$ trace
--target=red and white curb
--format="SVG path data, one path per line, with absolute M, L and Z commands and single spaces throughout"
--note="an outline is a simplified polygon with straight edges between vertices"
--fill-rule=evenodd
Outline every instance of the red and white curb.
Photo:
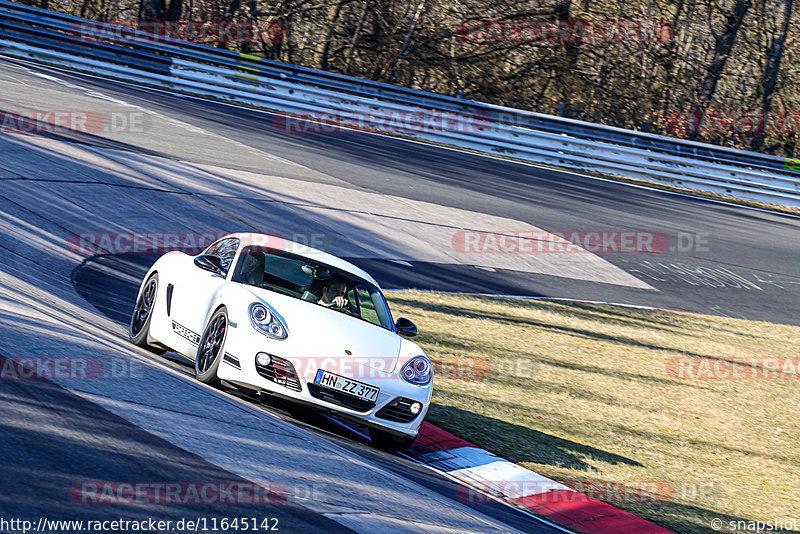
M 665 534 L 671 531 L 603 502 L 573 490 L 566 486 L 497 456 L 435 426 L 424 422 L 414 445 L 405 453 L 423 463 L 446 473 L 474 488 L 492 495 L 570 529 L 591 534 L 633 533 L 642 534 Z M 480 499 L 481 492 L 466 489 L 458 498 L 466 502 L 475 502 Z

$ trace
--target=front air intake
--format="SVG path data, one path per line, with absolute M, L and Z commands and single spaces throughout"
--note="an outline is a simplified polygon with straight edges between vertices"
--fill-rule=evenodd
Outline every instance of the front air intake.
M 301 391 L 301 387 L 299 379 L 295 369 L 291 362 L 285 359 L 269 354 L 263 353 L 259 353 L 256 358 L 256 371 L 262 377 L 279 385 L 295 391 Z
M 395 422 L 408 423 L 414 420 L 419 414 L 421 410 L 421 404 L 416 401 L 402 397 L 398 397 L 379 410 L 375 415 L 380 418 Z M 415 412 L 412 407 L 416 408 Z

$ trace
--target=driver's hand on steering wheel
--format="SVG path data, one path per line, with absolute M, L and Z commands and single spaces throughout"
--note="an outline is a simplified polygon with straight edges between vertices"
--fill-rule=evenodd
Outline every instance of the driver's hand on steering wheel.
M 336 296 L 331 302 L 328 306 L 331 307 L 343 308 L 349 305 L 349 300 L 342 296 Z

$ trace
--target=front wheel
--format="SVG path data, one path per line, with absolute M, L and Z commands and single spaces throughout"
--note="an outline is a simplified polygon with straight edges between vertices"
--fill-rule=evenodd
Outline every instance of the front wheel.
M 383 450 L 391 452 L 400 452 L 405 450 L 412 446 L 416 438 L 417 437 L 400 437 L 385 431 L 374 428 L 370 428 L 369 433 L 372 444 L 376 447 Z
M 228 319 L 227 310 L 223 307 L 216 311 L 209 321 L 199 343 L 195 365 L 195 377 L 202 382 L 216 387 L 220 384 L 220 380 L 217 376 L 217 370 L 222 359 L 224 351 L 224 345 L 228 329 Z
M 154 273 L 142 286 L 139 292 L 130 323 L 128 335 L 131 342 L 136 345 L 156 354 L 165 354 L 165 350 L 151 346 L 148 342 L 148 338 L 153 311 L 155 307 L 159 278 L 157 273 Z

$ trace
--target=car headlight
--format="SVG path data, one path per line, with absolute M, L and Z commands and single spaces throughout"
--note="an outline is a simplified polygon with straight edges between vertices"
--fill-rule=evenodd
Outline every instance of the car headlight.
M 432 366 L 428 357 L 420 355 L 410 359 L 403 367 L 400 372 L 401 377 L 406 381 L 415 385 L 425 385 L 431 382 L 432 376 Z
M 250 304 L 249 312 L 250 320 L 253 327 L 261 333 L 271 338 L 280 340 L 284 339 L 289 335 L 286 327 L 273 310 L 261 303 L 257 303 Z

